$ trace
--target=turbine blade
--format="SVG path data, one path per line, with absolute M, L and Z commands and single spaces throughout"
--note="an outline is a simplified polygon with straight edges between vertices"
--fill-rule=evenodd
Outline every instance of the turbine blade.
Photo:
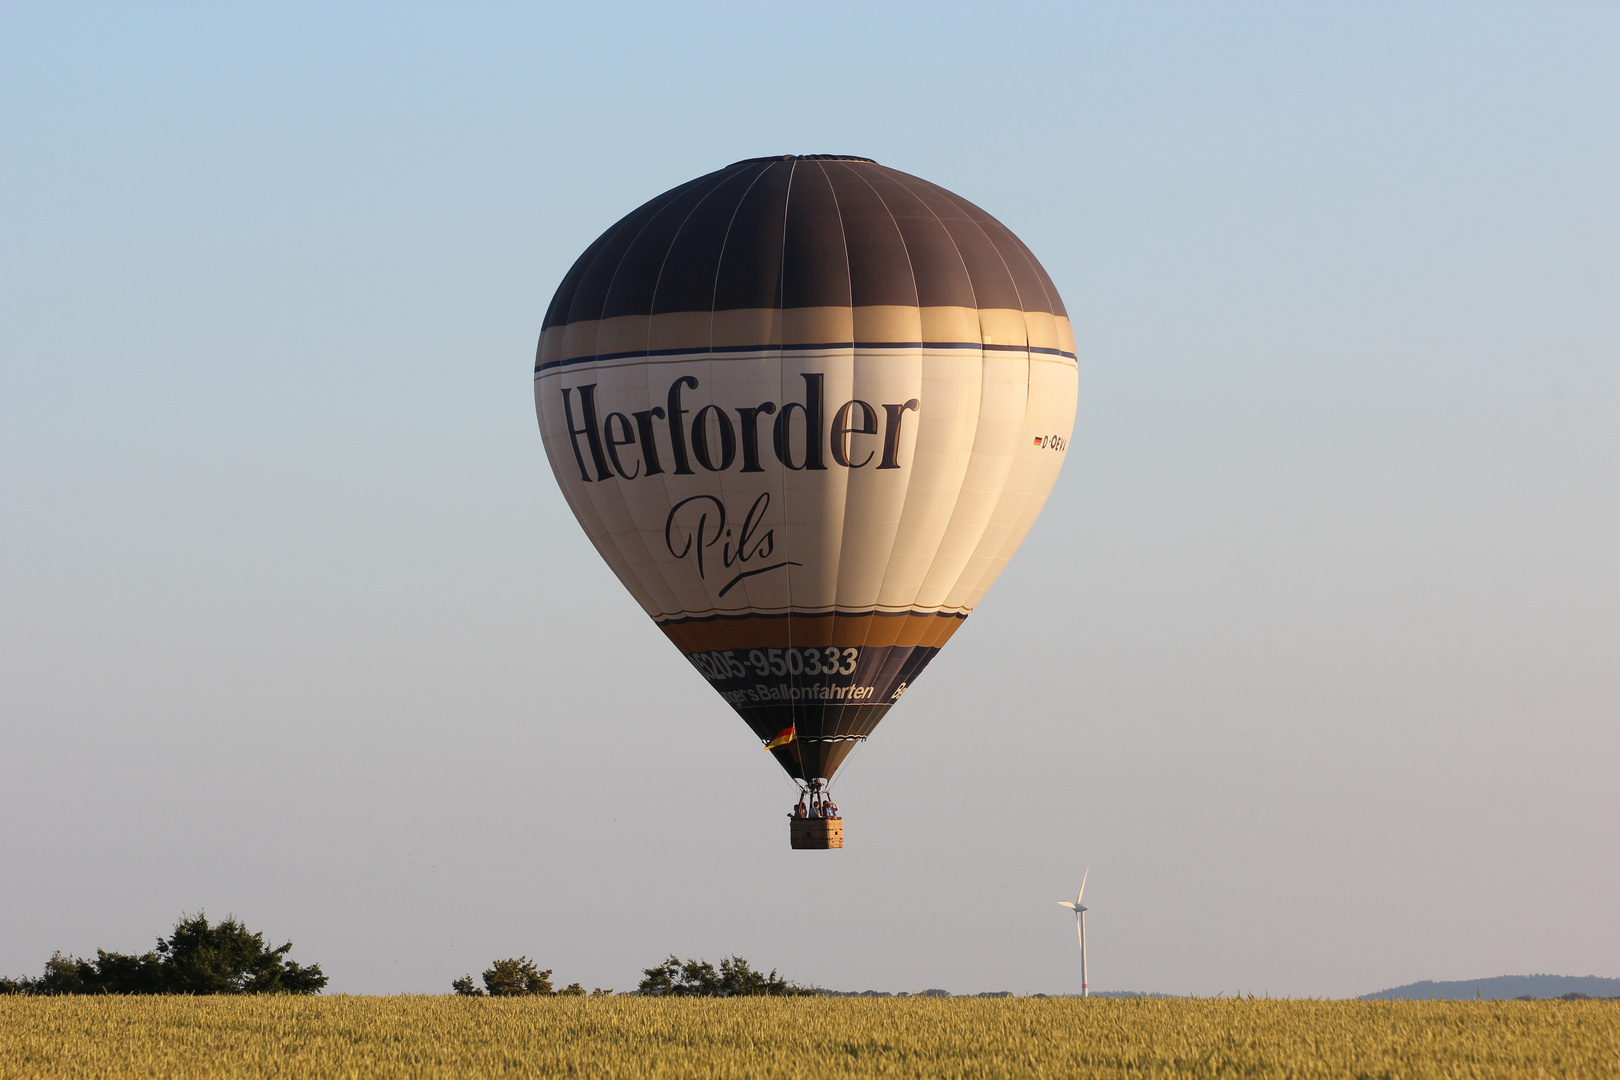
M 1083 876 L 1082 883 L 1080 887 L 1076 902 L 1077 906 L 1083 899 L 1083 894 L 1086 882 L 1089 876 L 1089 866 L 1087 866 Z

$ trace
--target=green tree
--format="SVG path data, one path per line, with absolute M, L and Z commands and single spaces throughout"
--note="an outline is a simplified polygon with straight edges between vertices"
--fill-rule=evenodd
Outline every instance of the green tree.
M 581 983 L 575 982 L 560 990 L 553 990 L 550 980 L 552 972 L 549 968 L 541 972 L 526 956 L 495 961 L 481 976 L 485 987 L 480 988 L 469 974 L 451 981 L 454 994 L 466 996 L 557 996 L 611 997 L 612 989 L 595 988 L 587 994 Z
M 317 964 L 303 966 L 286 958 L 292 943 L 269 949 L 260 933 L 251 932 L 233 915 L 214 925 L 201 913 L 195 916 L 182 915 L 169 938 L 158 938 L 155 950 L 135 956 L 98 950 L 95 961 L 54 953 L 40 977 L 6 981 L 3 991 L 44 995 L 93 994 L 207 994 L 318 993 L 328 981 Z
M 317 965 L 302 966 L 287 959 L 291 941 L 273 949 L 267 948 L 261 933 L 251 932 L 233 916 L 211 926 L 203 913 L 190 918 L 182 917 L 168 940 L 159 940 L 156 951 L 163 956 L 168 992 L 189 994 L 276 993 L 308 994 L 318 992 L 328 981 Z
M 536 965 L 524 956 L 495 961 L 482 975 L 485 991 L 491 996 L 517 996 L 552 995 L 554 991 L 550 983 L 551 969 L 538 970 Z
M 683 962 L 672 953 L 662 964 L 643 971 L 644 977 L 637 990 L 644 996 L 706 997 L 759 996 L 798 996 L 820 993 L 817 989 L 790 982 L 778 976 L 774 969 L 767 974 L 753 969 L 746 959 L 733 955 L 722 959 L 718 968 L 706 960 L 689 959 Z

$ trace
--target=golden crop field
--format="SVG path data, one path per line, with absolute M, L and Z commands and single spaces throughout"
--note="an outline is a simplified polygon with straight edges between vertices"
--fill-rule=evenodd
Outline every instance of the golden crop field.
M 335 996 L 331 997 L 0 997 L 0 1078 L 286 1077 L 291 1078 L 567 1076 L 659 1080 L 679 1078 L 1328 1077 L 1389 1078 L 1620 1077 L 1620 1002 L 1352 1002 L 1231 999 L 1155 1000 L 996 999 L 493 999 Z

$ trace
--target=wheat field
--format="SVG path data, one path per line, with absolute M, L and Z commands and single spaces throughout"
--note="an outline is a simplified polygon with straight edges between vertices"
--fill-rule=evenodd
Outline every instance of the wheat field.
M 251 1077 L 323 1078 L 568 1076 L 660 1080 L 699 1078 L 1322 1077 L 1393 1078 L 1620 1077 L 1620 1002 L 1364 1002 L 1233 999 L 802 999 L 656 1000 L 634 998 L 494 999 L 335 996 L 331 997 L 118 997 L 0 998 L 0 1078 Z

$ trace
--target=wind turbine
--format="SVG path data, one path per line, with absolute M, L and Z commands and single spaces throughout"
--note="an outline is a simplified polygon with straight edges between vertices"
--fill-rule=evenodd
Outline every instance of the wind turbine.
M 1076 916 L 1080 951 L 1082 982 L 1082 997 L 1089 997 L 1089 988 L 1087 980 L 1085 941 L 1085 923 L 1084 914 L 1088 909 L 1082 902 L 1086 880 L 1089 876 L 1089 865 L 1087 866 L 1075 902 L 1057 901 L 1059 905 L 1073 910 Z

